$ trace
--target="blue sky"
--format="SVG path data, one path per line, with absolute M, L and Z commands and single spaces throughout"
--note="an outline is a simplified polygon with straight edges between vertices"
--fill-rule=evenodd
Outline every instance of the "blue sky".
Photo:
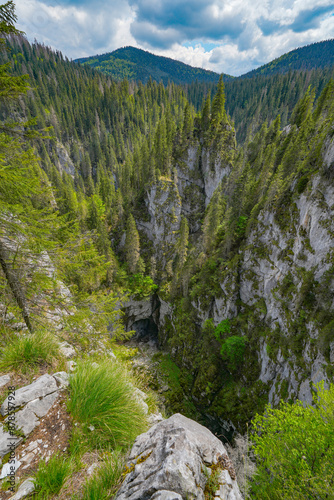
M 268 62 L 297 47 L 334 37 L 334 0 L 147 0 L 14 0 L 18 17 L 18 27 L 23 30 L 31 41 L 35 39 L 63 52 L 70 59 L 109 52 L 123 46 L 130 45 L 147 50 L 156 54 L 171 57 L 192 65 L 237 76 Z

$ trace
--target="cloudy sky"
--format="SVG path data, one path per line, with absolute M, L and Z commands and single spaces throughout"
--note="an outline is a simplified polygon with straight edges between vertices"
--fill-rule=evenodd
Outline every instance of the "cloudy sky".
M 129 45 L 148 50 L 156 54 L 171 57 L 192 65 L 237 76 L 257 67 L 297 47 L 334 37 L 334 0 L 93 0 L 14 0 L 18 17 L 18 28 L 23 29 L 31 42 L 35 39 L 63 52 L 69 59 L 105 53 Z

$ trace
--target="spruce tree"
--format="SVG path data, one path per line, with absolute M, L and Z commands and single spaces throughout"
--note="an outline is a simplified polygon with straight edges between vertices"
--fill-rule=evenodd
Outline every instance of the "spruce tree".
M 137 270 L 137 266 L 140 255 L 140 245 L 139 236 L 134 218 L 132 214 L 130 214 L 127 220 L 126 232 L 125 247 L 124 249 L 126 261 L 129 267 L 130 273 L 135 273 Z

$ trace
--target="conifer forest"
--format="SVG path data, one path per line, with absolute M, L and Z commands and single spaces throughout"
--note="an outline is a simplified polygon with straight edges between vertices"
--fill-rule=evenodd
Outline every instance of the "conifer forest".
M 26 498 L 44 499 L 214 499 L 223 467 L 219 461 L 200 476 L 206 485 L 200 494 L 172 490 L 177 496 L 153 496 L 154 490 L 133 496 L 122 492 L 128 476 L 134 472 L 127 455 L 136 437 L 148 429 L 147 418 L 132 391 L 146 392 L 145 406 L 165 419 L 179 413 L 206 427 L 223 442 L 233 463 L 240 490 L 232 499 L 334 499 L 334 40 L 303 47 L 239 78 L 201 70 L 130 47 L 102 56 L 73 61 L 43 44 L 30 42 L 16 27 L 15 5 L 10 1 L 0 7 L 0 379 L 10 374 L 11 382 L 0 385 L 1 405 L 5 404 L 9 386 L 19 388 L 56 372 L 69 374 L 69 385 L 62 391 L 66 451 L 27 467 L 35 485 Z M 1 478 L 0 499 L 11 499 L 8 479 Z M 73 347 L 76 354 L 71 362 L 59 347 L 60 341 Z M 87 476 L 83 464 L 88 455 L 87 467 L 99 461 L 98 475 Z M 144 344 L 152 347 L 144 364 L 137 359 Z M 29 444 L 28 432 L 18 426 L 16 436 Z M 1 409 L 0 433 L 9 432 L 4 413 Z M 120 400 L 114 421 L 109 401 Z M 20 465 L 16 487 L 28 476 Z M 8 450 L 2 452 L 0 436 L 1 467 L 8 462 Z M 142 467 L 152 458 L 146 452 L 137 462 Z M 106 402 L 103 408 L 96 403 L 100 396 Z M 117 396 L 108 394 L 112 386 Z

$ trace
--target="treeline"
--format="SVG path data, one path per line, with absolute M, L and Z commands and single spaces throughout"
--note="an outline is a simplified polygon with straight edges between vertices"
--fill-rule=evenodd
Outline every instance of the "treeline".
M 322 69 L 312 69 L 305 71 L 291 70 L 284 74 L 264 75 L 256 74 L 251 78 L 237 78 L 225 82 L 226 104 L 226 109 L 234 124 L 238 143 L 242 144 L 254 137 L 264 122 L 269 126 L 279 113 L 281 117 L 281 129 L 289 123 L 294 108 L 310 86 L 315 92 L 315 98 L 317 99 L 326 85 L 334 75 L 334 66 Z M 202 83 L 194 82 L 184 87 L 188 100 L 192 103 L 196 110 L 200 110 L 204 99 L 209 93 L 213 98 L 218 87 L 213 83 Z

